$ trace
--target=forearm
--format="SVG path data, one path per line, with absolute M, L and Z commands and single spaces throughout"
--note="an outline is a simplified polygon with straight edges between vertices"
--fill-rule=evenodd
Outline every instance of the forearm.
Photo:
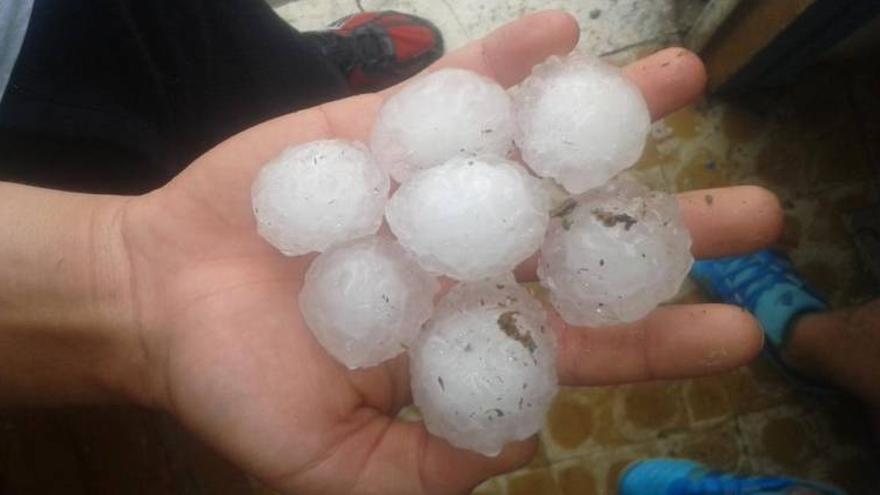
M 131 321 L 127 304 L 124 251 L 120 236 L 114 234 L 124 198 L 67 193 L 4 183 L 0 183 L 0 402 L 40 404 L 88 402 L 116 400 L 124 395 L 131 371 L 139 359 L 133 331 L 124 322 Z

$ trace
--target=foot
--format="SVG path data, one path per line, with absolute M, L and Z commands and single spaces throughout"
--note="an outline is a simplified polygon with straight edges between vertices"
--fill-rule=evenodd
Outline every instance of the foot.
M 634 463 L 625 470 L 619 480 L 618 491 L 619 495 L 715 495 L 732 494 L 751 495 L 844 495 L 843 491 L 830 486 L 793 478 L 781 477 L 758 477 L 748 478 L 711 470 L 707 467 L 691 461 L 670 459 L 651 459 Z
M 877 424 L 880 434 L 880 383 L 877 379 L 880 374 L 880 319 L 880 298 L 857 306 L 828 312 L 806 315 L 795 323 L 783 356 L 785 363 L 827 383 L 832 383 L 854 395 L 868 405 L 878 419 Z
M 791 323 L 799 316 L 807 313 L 828 311 L 827 304 L 806 283 L 794 269 L 789 260 L 777 252 L 764 250 L 746 256 L 698 261 L 694 264 L 691 275 L 703 288 L 723 302 L 743 307 L 753 313 L 762 324 L 768 344 L 778 349 L 784 347 L 791 329 Z
M 429 65 L 440 57 L 444 51 L 442 33 L 429 21 L 416 16 L 390 11 L 357 13 L 338 20 L 325 31 L 306 33 L 345 75 L 353 92 L 358 93 L 381 90 L 409 78 Z
M 831 392 L 824 384 L 833 384 L 835 388 L 849 392 L 866 404 L 876 418 L 877 438 L 880 438 L 880 382 L 876 378 L 880 372 L 880 298 L 855 307 L 829 311 L 826 304 L 794 270 L 789 261 L 780 255 L 769 251 L 763 251 L 747 256 L 695 262 L 691 275 L 706 290 L 724 302 L 740 306 L 752 312 L 761 323 L 765 334 L 765 351 L 799 388 L 822 394 Z
M 814 313 L 822 313 L 828 310 L 827 303 L 811 289 L 795 270 L 788 259 L 781 254 L 770 250 L 764 250 L 745 256 L 699 261 L 695 262 L 691 275 L 703 289 L 724 303 L 740 306 L 754 314 L 760 322 L 765 335 L 765 352 L 792 378 L 800 385 L 817 390 L 816 384 L 785 363 L 783 357 L 793 328 L 802 316 Z

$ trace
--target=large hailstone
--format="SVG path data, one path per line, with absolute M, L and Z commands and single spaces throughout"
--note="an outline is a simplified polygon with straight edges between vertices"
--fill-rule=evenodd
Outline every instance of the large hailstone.
M 397 182 L 404 182 L 415 172 L 442 164 L 454 156 L 491 154 L 508 157 L 513 147 L 513 122 L 511 101 L 504 89 L 494 81 L 470 71 L 459 69 L 442 69 L 409 83 L 395 95 L 388 98 L 378 114 L 373 128 L 370 146 L 378 161 Z
M 390 179 L 376 164 L 363 144 L 339 140 L 321 140 L 289 148 L 262 168 L 252 186 L 252 203 L 259 234 L 285 255 L 295 256 L 325 249 L 336 244 L 375 233 L 380 226 L 390 187 Z
M 386 207 L 386 218 L 391 229 L 402 245 L 416 255 L 423 267 L 433 272 L 447 275 L 459 280 L 475 280 L 510 272 L 521 262 L 537 251 L 541 244 L 549 221 L 547 194 L 541 182 L 527 173 L 523 167 L 500 157 L 456 157 L 442 165 L 419 172 L 397 190 Z
M 417 264 L 396 242 L 376 236 L 347 243 L 324 252 L 313 261 L 307 272 L 304 285 L 299 296 L 299 305 L 308 326 L 317 339 L 330 354 L 351 369 L 376 365 L 399 354 L 416 339 L 423 323 L 430 317 L 433 307 L 433 298 L 439 287 L 437 281 L 421 269 Z
M 433 434 L 447 439 L 452 445 L 492 456 L 498 454 L 506 443 L 527 438 L 541 429 L 547 410 L 557 391 L 555 339 L 542 306 L 510 275 L 484 281 L 456 286 L 443 298 L 416 343 L 409 351 L 411 380 L 414 402 L 421 412 L 427 429 Z
M 646 104 L 638 88 L 624 76 L 620 70 L 594 57 L 578 53 L 574 53 L 564 58 L 552 57 L 534 68 L 531 75 L 520 85 L 514 95 L 514 107 L 517 125 L 516 142 L 526 163 L 540 176 L 553 178 L 574 195 L 602 185 L 617 174 L 633 165 L 641 156 L 650 126 L 650 115 Z
M 663 193 L 650 191 L 642 185 L 625 178 L 618 178 L 603 187 L 580 196 L 566 205 L 552 221 L 542 249 L 538 273 L 541 283 L 551 291 L 551 301 L 566 322 L 578 325 L 601 326 L 632 322 L 645 316 L 659 304 L 675 295 L 694 261 L 690 251 L 691 239 L 682 219 L 676 198 Z

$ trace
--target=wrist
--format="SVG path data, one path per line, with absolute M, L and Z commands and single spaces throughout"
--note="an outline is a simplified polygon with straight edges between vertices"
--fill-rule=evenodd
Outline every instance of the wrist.
M 119 233 L 120 218 L 124 213 L 128 198 L 67 193 L 10 184 L 0 183 L 0 361 L 4 364 L 0 377 L 0 400 L 37 404 L 137 401 L 149 402 L 139 382 L 146 365 L 132 311 L 130 283 L 123 241 Z
M 124 232 L 125 219 L 130 205 L 136 198 L 101 196 L 96 197 L 87 216 L 89 224 L 84 230 L 88 270 L 91 274 L 87 286 L 81 289 L 90 294 L 89 301 L 90 309 L 87 318 L 96 330 L 108 337 L 106 351 L 100 366 L 96 366 L 94 378 L 98 386 L 103 389 L 111 400 L 124 400 L 151 407 L 159 405 L 153 386 L 149 341 L 141 318 L 137 299 L 130 255 Z

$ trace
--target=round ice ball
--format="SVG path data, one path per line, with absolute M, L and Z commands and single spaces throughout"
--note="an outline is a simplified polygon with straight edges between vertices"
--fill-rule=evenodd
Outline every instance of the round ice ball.
M 300 307 L 307 325 L 317 339 L 330 354 L 351 369 L 372 366 L 394 357 L 414 342 L 423 324 L 431 315 L 433 308 L 433 298 L 439 287 L 437 281 L 421 269 L 412 257 L 394 241 L 375 236 L 352 241 L 325 251 L 314 260 L 307 271 L 304 284 L 299 296 Z
M 691 239 L 682 219 L 676 199 L 664 193 L 654 192 L 629 179 L 620 177 L 601 188 L 576 197 L 553 218 L 541 251 L 538 274 L 542 284 L 550 291 L 552 304 L 569 324 L 596 326 L 611 325 L 632 322 L 645 316 L 660 303 L 674 296 L 694 263 L 690 251 Z
M 514 108 L 517 126 L 516 141 L 525 162 L 540 176 L 553 178 L 574 195 L 602 185 L 616 175 L 634 164 L 641 156 L 650 127 L 650 114 L 639 89 L 623 75 L 619 69 L 591 56 L 576 52 L 566 57 L 552 57 L 534 68 L 531 75 L 514 92 Z
M 389 177 L 376 165 L 364 144 L 339 140 L 321 140 L 289 148 L 262 168 L 252 186 L 252 204 L 259 234 L 267 241 L 285 255 L 294 256 L 322 250 L 339 243 L 375 233 L 380 226 L 390 187 Z
M 478 282 L 456 285 L 439 303 L 434 315 L 410 351 L 410 371 L 414 402 L 421 412 L 428 431 L 449 441 L 452 445 L 492 456 L 498 454 L 506 443 L 524 439 L 536 433 L 543 424 L 546 412 L 558 389 L 556 370 L 556 346 L 552 329 L 548 326 L 543 308 L 526 290 L 518 285 L 511 275 Z
M 549 219 L 546 190 L 539 180 L 529 175 L 523 167 L 500 157 L 456 157 L 440 166 L 419 172 L 397 190 L 386 207 L 386 218 L 391 229 L 403 246 L 415 254 L 422 266 L 432 272 L 444 274 L 459 280 L 474 280 L 499 275 L 511 271 L 540 247 Z
M 397 93 L 387 99 L 378 114 L 373 128 L 370 146 L 378 162 L 398 182 L 404 182 L 415 172 L 439 165 L 455 156 L 490 154 L 508 157 L 513 147 L 513 123 L 511 101 L 505 90 L 494 81 L 473 72 L 461 69 L 442 69 L 411 82 Z

